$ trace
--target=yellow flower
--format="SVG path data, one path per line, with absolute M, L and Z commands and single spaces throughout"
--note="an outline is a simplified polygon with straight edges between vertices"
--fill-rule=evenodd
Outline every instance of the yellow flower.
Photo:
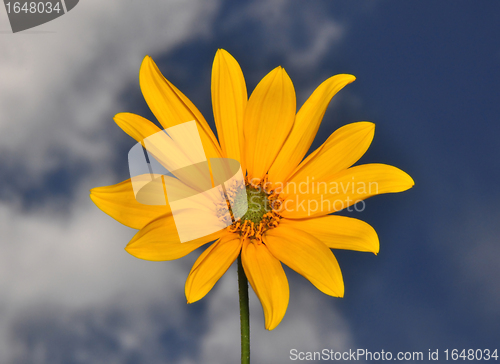
M 415 184 L 408 174 L 392 166 L 381 164 L 369 164 L 352 167 L 367 150 L 374 136 L 374 124 L 367 122 L 353 123 L 340 128 L 329 137 L 325 143 L 303 160 L 312 143 L 329 102 L 338 91 L 355 80 L 355 76 L 342 74 L 331 77 L 318 86 L 297 113 L 295 92 L 292 82 L 283 68 L 277 67 L 263 78 L 248 99 L 245 81 L 239 64 L 227 51 L 219 50 L 215 57 L 212 73 L 212 104 L 219 142 L 202 115 L 186 96 L 164 78 L 151 58 L 146 56 L 140 68 L 140 87 L 147 103 L 164 129 L 195 119 L 207 158 L 232 158 L 239 161 L 246 176 L 249 210 L 242 219 L 223 230 L 206 237 L 183 243 L 179 239 L 169 206 L 143 205 L 136 201 L 130 179 L 116 185 L 91 189 L 90 197 L 100 209 L 123 224 L 140 230 L 127 245 L 126 251 L 138 258 L 157 261 L 178 259 L 207 243 L 216 240 L 197 259 L 187 279 L 185 290 L 188 304 L 204 297 L 240 254 L 245 274 L 263 306 L 266 328 L 272 330 L 280 323 L 287 309 L 289 297 L 288 282 L 281 263 L 285 264 L 306 278 L 321 291 L 329 295 L 342 297 L 344 293 L 343 279 L 337 260 L 330 249 L 345 249 L 378 253 L 380 245 L 375 230 L 365 222 L 352 218 L 330 214 L 377 194 L 399 192 L 409 189 Z M 125 132 L 139 142 L 161 130 L 155 124 L 137 115 L 122 112 L 113 119 Z

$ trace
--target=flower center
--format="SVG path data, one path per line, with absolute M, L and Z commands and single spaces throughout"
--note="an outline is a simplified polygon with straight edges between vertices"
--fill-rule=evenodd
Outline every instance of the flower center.
M 258 225 L 262 220 L 263 216 L 272 210 L 269 204 L 268 197 L 267 199 L 268 194 L 262 189 L 258 187 L 256 188 L 249 185 L 246 188 L 248 209 L 246 213 L 242 218 L 242 221 L 248 220 L 256 225 Z
M 247 238 L 261 242 L 263 233 L 268 230 L 277 227 L 281 216 L 279 212 L 281 208 L 282 201 L 275 192 L 266 190 L 264 181 L 257 185 L 253 185 L 246 181 L 245 187 L 248 208 L 246 212 L 239 220 L 234 222 L 229 228 L 230 232 L 239 233 L 241 238 Z M 243 188 L 227 191 L 228 196 L 235 211 L 241 206 L 244 206 L 244 200 L 245 196 Z

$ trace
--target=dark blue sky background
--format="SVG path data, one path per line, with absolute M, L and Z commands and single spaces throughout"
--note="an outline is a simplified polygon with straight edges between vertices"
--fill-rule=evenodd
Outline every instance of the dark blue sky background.
M 288 350 L 295 347 L 308 352 L 328 348 L 426 352 L 430 349 L 499 349 L 500 295 L 500 230 L 499 226 L 500 144 L 498 140 L 500 65 L 500 3 L 495 1 L 261 1 L 251 3 L 240 1 L 216 1 L 203 22 L 191 19 L 188 27 L 201 31 L 164 47 L 158 45 L 178 29 L 167 27 L 155 32 L 151 9 L 142 14 L 137 2 L 120 2 L 118 15 L 134 10 L 133 23 L 122 24 L 119 32 L 107 35 L 108 46 L 87 48 L 99 56 L 71 71 L 78 75 L 70 82 L 61 85 L 60 93 L 97 90 L 98 79 L 120 67 L 124 81 L 106 80 L 115 86 L 112 101 L 92 121 L 93 128 L 75 128 L 88 138 L 108 146 L 89 157 L 57 158 L 54 166 L 40 172 L 31 184 L 14 183 L 9 160 L 1 159 L 2 197 L 7 210 L 13 201 L 19 201 L 21 216 L 29 216 L 56 198 L 58 208 L 69 212 L 76 225 L 79 215 L 71 211 L 82 205 L 94 210 L 84 196 L 89 187 L 115 183 L 128 178 L 126 154 L 135 142 L 113 125 L 112 116 L 119 112 L 133 112 L 154 120 L 139 90 L 137 79 L 140 61 L 146 53 L 152 56 L 165 76 L 188 96 L 213 126 L 210 95 L 211 64 L 217 48 L 225 48 L 238 60 L 245 75 L 249 93 L 266 73 L 281 64 L 293 80 L 300 106 L 316 86 L 333 74 L 350 73 L 358 78 L 337 95 L 328 110 L 313 147 L 319 146 L 336 128 L 351 122 L 366 120 L 376 123 L 374 142 L 360 163 L 378 162 L 395 165 L 409 173 L 417 183 L 412 190 L 399 194 L 378 196 L 367 200 L 365 212 L 345 214 L 368 222 L 378 231 L 381 247 L 379 255 L 346 251 L 336 252 L 347 290 L 344 299 L 331 298 L 309 287 L 305 279 L 287 269 L 291 292 L 290 309 L 279 329 L 265 333 L 263 319 L 252 321 L 252 338 L 259 362 L 289 363 Z M 23 354 L 8 354 L 20 363 L 93 363 L 112 359 L 129 363 L 236 363 L 239 347 L 231 351 L 220 350 L 218 356 L 205 348 L 217 340 L 212 332 L 217 322 L 211 306 L 225 295 L 223 288 L 236 277 L 234 268 L 202 302 L 183 307 L 182 286 L 195 256 L 178 262 L 161 263 L 159 272 L 176 272 L 180 319 L 174 321 L 162 307 L 161 296 L 129 306 L 126 293 L 121 304 L 98 299 L 66 310 L 67 321 L 55 313 L 60 302 L 40 299 L 27 309 L 31 315 L 12 311 L 12 320 L 2 323 L 5 334 L 25 350 Z M 164 282 L 148 275 L 150 263 L 121 257 L 125 263 L 115 266 L 112 276 L 126 274 L 130 266 L 137 284 L 147 283 L 159 289 Z M 122 249 L 134 232 L 121 229 L 119 234 L 106 233 L 111 245 L 103 259 L 126 254 Z M 105 22 L 97 13 L 97 2 L 80 3 L 71 14 Z M 71 27 L 69 21 L 55 32 L 72 32 L 75 42 L 90 43 L 97 34 Z M 290 334 L 314 313 L 318 318 L 313 323 L 310 343 Z M 122 329 L 140 341 L 149 338 L 149 347 L 129 349 L 119 338 Z M 68 100 L 61 96 L 70 114 L 81 104 L 88 108 L 99 103 L 91 98 Z M 104 235 L 108 224 L 118 229 L 111 219 L 94 211 Z M 81 280 L 78 286 L 80 296 L 99 285 Z M 46 95 L 45 107 L 53 108 L 60 99 Z M 147 335 L 135 326 L 136 321 L 150 323 Z M 140 320 L 128 318 L 137 307 L 145 313 Z M 43 42 L 51 35 L 19 34 Z M 120 55 L 119 47 L 129 47 L 130 61 Z M 223 333 L 237 333 L 237 325 L 216 332 Z M 77 324 L 87 328 L 84 334 L 69 328 Z M 266 341 L 287 343 L 274 350 Z M 1 146 L 9 156 L 15 154 L 6 142 Z M 65 50 L 51 44 L 51 51 L 63 55 Z M 53 219 L 64 222 L 66 217 L 56 212 Z M 186 9 L 172 7 L 170 17 Z M 63 152 L 79 145 L 54 147 Z M 65 276 L 71 268 L 63 266 L 58 273 Z M 21 162 L 29 166 L 33 153 Z M 12 228 L 8 236 L 21 239 Z M 113 46 L 114 36 L 124 40 Z M 0 97 L 8 101 L 8 94 L 2 91 Z M 76 247 L 86 242 L 75 238 Z M 31 56 L 29 52 L 21 53 L 20 58 Z M 42 112 L 42 122 L 50 117 Z M 224 320 L 237 322 L 237 316 Z M 7 299 L 6 307 L 16 301 Z M 253 312 L 260 310 L 255 301 Z

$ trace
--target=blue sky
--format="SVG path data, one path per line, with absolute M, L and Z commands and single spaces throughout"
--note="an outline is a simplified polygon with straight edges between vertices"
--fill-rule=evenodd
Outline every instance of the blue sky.
M 313 147 L 319 146 L 335 129 L 350 122 L 366 120 L 376 123 L 375 140 L 360 163 L 379 162 L 398 166 L 413 177 L 417 185 L 406 193 L 378 196 L 367 200 L 365 212 L 347 214 L 370 223 L 378 232 L 381 244 L 380 255 L 345 251 L 335 252 L 344 275 L 346 294 L 342 299 L 325 296 L 299 275 L 287 269 L 291 293 L 289 309 L 282 323 L 272 332 L 265 331 L 261 306 L 252 292 L 251 297 L 252 354 L 255 363 L 288 363 L 290 348 L 304 351 L 366 349 L 373 351 L 420 351 L 454 349 L 498 349 L 500 286 L 499 170 L 497 166 L 500 155 L 498 86 L 500 82 L 499 3 L 493 0 L 473 1 L 265 1 L 171 0 L 146 7 L 142 1 L 86 0 L 62 17 L 25 33 L 11 34 L 5 11 L 0 10 L 0 286 L 0 363 L 235 363 L 240 356 L 236 272 L 234 265 L 201 302 L 186 306 L 183 285 L 198 252 L 177 261 L 157 263 L 137 260 L 122 250 L 135 232 L 98 211 L 88 198 L 89 188 L 116 183 L 127 178 L 127 152 L 135 143 L 111 121 L 116 112 L 133 112 L 154 120 L 139 90 L 138 73 L 142 58 L 148 53 L 158 64 L 163 74 L 190 98 L 213 126 L 210 95 L 210 70 L 216 50 L 221 47 L 233 54 L 243 68 L 249 93 L 267 72 L 282 64 L 294 82 L 299 106 L 323 80 L 337 73 L 353 73 L 358 79 L 339 93 L 330 104 Z

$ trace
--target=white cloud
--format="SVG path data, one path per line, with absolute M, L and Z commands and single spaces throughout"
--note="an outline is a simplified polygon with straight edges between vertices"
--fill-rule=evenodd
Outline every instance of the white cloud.
M 329 297 L 319 291 L 304 279 L 297 280 L 297 274 L 287 270 L 291 293 L 290 302 L 285 317 L 278 327 L 272 331 L 265 330 L 262 307 L 255 293 L 250 287 L 250 309 L 251 359 L 257 363 L 284 363 L 290 361 L 290 350 L 295 348 L 300 351 L 320 351 L 324 349 L 331 349 L 335 351 L 345 351 L 356 347 L 348 324 L 333 307 L 338 298 Z M 209 298 L 209 308 L 207 314 L 211 319 L 211 325 L 204 341 L 202 351 L 205 364 L 224 364 L 234 363 L 240 354 L 240 336 L 238 290 L 236 268 L 236 263 L 231 268 L 220 280 Z
M 93 161 L 101 161 L 109 155 L 110 142 L 103 135 L 105 128 L 117 111 L 119 92 L 128 84 L 137 83 L 139 66 L 144 55 L 170 51 L 173 47 L 193 38 L 207 35 L 211 21 L 217 9 L 217 1 L 185 0 L 164 1 L 150 6 L 141 1 L 128 1 L 112 0 L 108 1 L 88 0 L 81 2 L 69 13 L 32 31 L 13 34 L 2 34 L 0 41 L 0 73 L 2 81 L 0 85 L 0 149 L 3 155 L 2 163 L 12 169 L 21 168 L 33 178 L 56 168 L 66 159 Z M 6 14 L 1 10 L 2 24 L 8 24 Z
M 281 51 L 288 58 L 288 64 L 294 67 L 312 69 L 321 61 L 328 51 L 337 46 L 345 33 L 345 25 L 325 14 L 323 7 L 311 2 L 306 6 L 298 8 L 291 2 L 283 0 L 260 0 L 251 3 L 242 9 L 239 15 L 234 17 L 228 24 L 237 24 L 242 18 L 255 20 L 262 26 L 266 35 L 267 52 Z
M 155 263 L 138 260 L 127 254 L 123 248 L 135 231 L 123 226 L 106 217 L 87 198 L 86 187 L 79 189 L 83 198 L 75 203 L 75 207 L 67 217 L 62 217 L 49 208 L 27 213 L 12 206 L 0 205 L 0 230 L 2 234 L 2 243 L 0 247 L 0 287 L 3 302 L 0 306 L 0 343 L 0 362 L 10 362 L 9 337 L 12 324 L 17 321 L 27 312 L 40 307 L 56 307 L 62 316 L 88 309 L 105 309 L 111 307 L 142 307 L 161 301 L 172 317 L 172 325 L 178 326 L 185 304 L 183 285 L 189 268 L 183 260 L 165 263 Z M 145 325 L 142 311 L 128 310 L 138 314 L 133 319 Z M 133 337 L 128 337 L 122 337 L 124 344 L 134 345 Z M 136 324 L 135 332 L 141 332 Z
M 143 1 L 87 1 L 81 2 L 68 14 L 35 30 L 16 34 L 3 33 L 0 39 L 0 138 L 1 164 L 4 170 L 16 173 L 3 176 L 8 179 L 19 178 L 19 184 L 32 187 L 49 172 L 83 162 L 91 164 L 90 174 L 100 177 L 81 181 L 67 213 L 60 211 L 59 201 L 53 201 L 32 211 L 22 210 L 15 190 L 9 191 L 14 197 L 0 205 L 0 230 L 3 234 L 0 249 L 0 286 L 2 293 L 0 308 L 0 362 L 13 362 L 21 353 L 11 341 L 15 324 L 34 309 L 34 316 L 43 318 L 45 307 L 56 307 L 59 317 L 71 316 L 86 310 L 103 310 L 119 306 L 123 300 L 130 306 L 150 305 L 160 300 L 168 308 L 173 327 L 181 327 L 185 304 L 183 284 L 189 269 L 185 261 L 166 263 L 143 262 L 130 256 L 122 250 L 134 232 L 107 217 L 88 200 L 88 189 L 112 181 L 108 172 L 101 171 L 108 166 L 114 139 L 105 132 L 115 112 L 125 110 L 118 105 L 121 91 L 132 82 L 140 93 L 137 78 L 140 63 L 146 54 L 164 53 L 176 46 L 195 37 L 206 36 L 218 6 L 218 1 L 184 0 L 169 0 L 148 7 Z M 135 316 L 134 331 L 150 332 L 149 338 L 159 332 L 143 311 Z M 124 347 L 135 345 L 136 339 L 125 333 L 117 332 Z M 1 24 L 8 24 L 6 14 L 0 10 Z M 41 347 L 40 361 L 45 357 L 43 353 L 56 348 Z
M 168 263 L 145 262 L 129 256 L 122 248 L 135 232 L 109 219 L 89 201 L 88 187 L 116 182 L 103 170 L 109 166 L 115 136 L 105 132 L 115 112 L 128 111 L 125 105 L 119 105 L 120 92 L 131 83 L 140 92 L 137 77 L 140 63 L 145 55 L 163 54 L 186 41 L 208 36 L 219 6 L 217 0 L 168 0 L 149 6 L 142 1 L 105 0 L 85 0 L 66 15 L 31 31 L 15 34 L 0 34 L 0 164 L 10 172 L 18 172 L 20 184 L 34 185 L 49 172 L 86 162 L 93 167 L 75 188 L 75 198 L 64 213 L 58 201 L 49 202 L 35 210 L 25 211 L 16 198 L 0 204 L 0 229 L 2 236 L 0 247 L 0 362 L 12 362 L 23 359 L 27 348 L 13 341 L 13 329 L 25 321 L 28 326 L 41 321 L 46 326 L 61 327 L 60 331 L 78 340 L 92 335 L 85 323 L 96 319 L 95 325 L 108 335 L 115 336 L 119 346 L 116 353 L 102 362 L 123 362 L 127 353 L 139 350 L 152 362 L 162 355 L 157 338 L 162 331 L 161 324 L 168 323 L 178 335 L 187 335 L 184 324 L 191 309 L 185 305 L 184 282 L 195 256 Z M 287 315 L 282 324 L 272 332 L 265 332 L 261 306 L 255 295 L 251 295 L 252 355 L 256 362 L 287 362 L 290 348 L 301 345 L 306 350 L 354 348 L 349 326 L 329 304 L 336 299 L 324 296 L 309 284 L 297 283 Z M 203 335 L 200 357 L 207 363 L 235 362 L 239 355 L 239 319 L 235 270 L 226 275 L 207 298 L 207 333 Z M 339 41 L 343 28 L 325 17 L 314 18 L 307 12 L 304 17 L 314 42 L 299 50 L 288 38 L 282 45 L 295 66 L 313 67 L 331 46 Z M 285 2 L 269 2 L 267 9 L 251 4 L 249 14 L 239 14 L 266 20 L 269 34 L 283 34 L 291 25 L 283 13 Z M 100 315 L 114 309 L 129 313 L 123 327 L 113 328 L 98 320 Z M 46 363 L 57 341 L 41 341 L 33 356 Z M 167 311 L 165 321 L 155 322 L 147 311 L 158 303 Z M 177 358 L 178 363 L 192 363 L 194 358 L 187 353 Z M 79 360 L 96 362 L 89 352 L 82 351 Z M 0 24 L 7 24 L 6 14 L 0 10 Z M 263 12 L 273 15 L 268 19 Z
M 495 322 L 500 316 L 498 305 L 500 298 L 500 287 L 498 283 L 500 279 L 500 267 L 497 262 L 500 255 L 500 245 L 498 241 L 500 230 L 498 223 L 500 216 L 496 208 L 498 199 L 493 196 L 488 204 L 473 202 L 463 203 L 467 208 L 457 214 L 453 226 L 443 226 L 439 229 L 437 241 L 442 241 L 447 243 L 442 247 L 448 250 L 443 253 L 449 255 L 453 270 L 457 274 L 454 278 L 457 284 L 451 288 L 466 301 L 469 305 L 478 307 L 478 312 L 482 313 L 489 322 Z M 464 291 L 469 294 L 463 296 Z M 457 230 L 457 226 L 462 227 Z
M 250 27 L 255 26 L 256 32 L 253 38 L 266 40 L 259 45 L 256 58 L 264 63 L 267 67 L 270 59 L 278 58 L 280 63 L 272 64 L 272 68 L 279 65 L 284 67 L 290 75 L 294 83 L 300 83 L 302 87 L 295 89 L 298 109 L 303 103 L 322 82 L 335 74 L 346 73 L 345 69 L 325 70 L 321 66 L 321 62 L 331 58 L 332 51 L 336 50 L 344 39 L 349 28 L 347 23 L 332 16 L 332 12 L 324 9 L 332 4 L 309 2 L 303 6 L 297 6 L 298 3 L 282 0 L 257 0 L 241 6 L 222 21 L 222 27 L 226 33 L 239 30 L 242 24 L 246 24 Z M 359 103 L 359 98 L 344 91 L 332 99 L 331 110 L 340 99 L 343 104 L 349 103 L 354 104 Z M 264 75 L 260 69 L 258 75 L 255 70 L 242 68 L 248 80 L 260 80 Z
M 20 324 L 34 326 L 33 336 L 40 335 L 40 362 L 47 362 L 51 350 L 58 351 L 55 347 L 58 335 L 69 335 L 72 341 L 88 340 L 93 328 L 119 342 L 119 349 L 109 355 L 119 362 L 128 353 L 147 349 L 151 358 L 162 354 L 159 340 L 162 330 L 171 329 L 177 335 L 187 337 L 185 326 L 193 309 L 185 304 L 184 283 L 196 254 L 171 262 L 150 262 L 134 259 L 122 249 L 135 232 L 105 216 L 86 197 L 88 181 L 78 188 L 80 199 L 76 201 L 70 213 L 63 218 L 51 206 L 27 213 L 11 205 L 0 204 L 0 229 L 3 243 L 0 247 L 0 289 L 3 303 L 0 308 L 0 362 L 9 362 L 26 356 L 25 339 L 11 342 L 13 330 Z M 355 347 L 348 325 L 331 306 L 338 299 L 325 296 L 307 282 L 294 280 L 291 285 L 292 295 L 288 312 L 279 327 L 271 332 L 265 331 L 262 309 L 256 296 L 251 290 L 251 314 L 252 354 L 256 362 L 287 363 L 290 349 L 309 350 L 333 349 L 342 350 Z M 233 266 L 204 300 L 208 307 L 203 317 L 207 320 L 207 331 L 203 336 L 199 355 L 205 363 L 233 363 L 239 356 L 239 315 L 236 271 Z M 106 321 L 95 323 L 96 315 L 104 317 L 114 311 L 127 315 L 119 327 L 107 327 Z M 44 338 L 44 333 L 39 331 L 39 320 L 56 333 L 54 339 Z M 166 318 L 156 322 L 148 311 L 158 305 Z M 193 359 L 185 352 L 179 362 L 188 362 Z M 91 312 L 87 319 L 80 317 L 82 312 Z M 78 343 L 71 343 L 80 349 Z

